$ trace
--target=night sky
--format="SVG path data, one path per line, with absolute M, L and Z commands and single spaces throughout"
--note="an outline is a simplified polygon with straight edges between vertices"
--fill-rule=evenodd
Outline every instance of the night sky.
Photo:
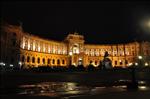
M 24 31 L 40 36 L 44 38 L 52 39 L 61 41 L 70 33 L 77 32 L 82 35 L 84 35 L 86 43 L 96 43 L 100 44 L 105 43 L 120 43 L 133 41 L 137 40 L 150 40 L 150 31 L 147 31 L 142 28 L 141 23 L 142 21 L 146 19 L 150 19 L 150 2 L 145 2 L 139 1 L 133 2 L 125 1 L 127 2 L 115 1 L 117 2 L 111 1 L 12 1 L 14 2 L 8 1 L 3 1 L 1 4 L 1 10 L 2 20 L 15 24 L 21 22 L 23 27 Z

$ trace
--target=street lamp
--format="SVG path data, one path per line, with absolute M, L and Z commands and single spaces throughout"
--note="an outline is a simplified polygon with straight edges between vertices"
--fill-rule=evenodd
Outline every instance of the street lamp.
M 142 60 L 140 59 L 144 58 L 142 56 L 138 56 L 138 59 Z
M 143 57 L 142 56 L 138 56 L 139 62 L 139 66 L 142 66 L 142 61 Z
M 135 63 L 135 66 L 138 66 L 138 63 Z
M 5 66 L 5 63 L 1 62 L 0 61 L 0 66 Z
M 18 63 L 19 65 L 20 70 L 22 65 L 22 64 L 23 63 L 19 61 Z
M 150 65 L 146 62 L 145 65 L 146 66 Z
M 13 67 L 13 64 L 10 64 L 10 67 Z
M 72 57 L 72 52 L 69 52 L 69 66 L 73 65 L 72 64 L 72 62 L 71 55 Z

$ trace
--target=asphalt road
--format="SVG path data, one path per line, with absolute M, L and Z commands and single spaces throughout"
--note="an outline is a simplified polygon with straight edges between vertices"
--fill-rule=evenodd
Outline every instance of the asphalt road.
M 55 82 L 59 81 L 60 82 L 70 82 L 87 83 L 91 83 L 108 82 L 112 82 L 120 80 L 130 80 L 132 79 L 132 75 L 130 71 L 122 70 L 124 71 L 110 71 L 92 72 L 53 72 L 49 73 L 31 72 L 11 72 L 1 73 L 1 87 L 4 86 L 9 86 L 13 85 L 14 86 L 20 84 L 28 83 L 43 82 L 49 82 L 47 81 Z M 136 73 L 135 71 L 135 76 L 136 80 L 143 80 L 150 81 L 150 73 L 148 70 L 147 72 L 143 71 L 137 71 Z
M 12 93 L 11 95 L 12 90 L 14 90 L 19 85 L 27 84 L 31 84 L 43 82 L 74 82 L 82 84 L 80 85 L 101 86 L 105 86 L 109 85 L 114 84 L 115 81 L 127 80 L 131 80 L 132 78 L 131 72 L 126 70 L 121 70 L 123 71 L 109 71 L 91 72 L 53 72 L 49 73 L 31 72 L 23 72 L 19 71 L 15 72 L 5 72 L 1 73 L 1 82 L 0 86 L 1 90 L 1 98 L 4 99 L 8 99 L 12 98 L 17 99 L 28 99 L 26 98 L 33 99 L 41 99 L 56 98 L 60 99 L 60 97 L 56 97 L 38 96 L 17 96 Z M 102 98 L 106 99 L 110 98 L 121 99 L 119 98 L 125 99 L 130 97 L 137 99 L 141 99 L 143 96 L 143 99 L 149 99 L 150 97 L 150 91 L 143 91 L 145 92 L 137 91 L 127 91 L 125 92 L 114 92 L 101 94 L 89 95 L 65 97 L 61 97 L 61 98 L 66 99 L 89 99 L 93 99 L 91 98 L 97 99 Z M 135 77 L 137 81 L 143 80 L 148 82 L 148 85 L 150 85 L 150 72 L 148 71 L 136 71 L 135 73 Z M 8 92 L 10 94 L 5 94 Z

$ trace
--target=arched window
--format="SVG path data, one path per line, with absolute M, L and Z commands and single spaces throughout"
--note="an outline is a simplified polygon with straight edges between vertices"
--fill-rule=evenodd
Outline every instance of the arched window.
M 30 58 L 31 57 L 27 56 L 27 62 L 30 62 Z
M 35 57 L 32 57 L 32 63 L 35 63 Z
M 90 60 L 90 64 L 94 63 L 92 62 L 94 61 Z
M 43 58 L 43 64 L 45 64 L 45 58 Z
M 52 63 L 55 64 L 55 60 L 53 59 Z
M 57 65 L 60 65 L 60 60 L 58 58 L 57 63 Z
M 79 52 L 79 46 L 80 45 L 77 44 L 73 45 L 73 52 L 74 54 L 78 54 Z
M 48 64 L 50 64 L 50 59 L 48 59 Z
M 65 64 L 65 62 L 66 61 L 62 60 L 62 64 Z
M 40 63 L 40 58 L 38 58 L 38 63 Z
M 95 65 L 97 65 L 97 61 L 95 61 Z
M 22 62 L 25 62 L 25 56 L 22 56 L 22 60 L 21 58 Z

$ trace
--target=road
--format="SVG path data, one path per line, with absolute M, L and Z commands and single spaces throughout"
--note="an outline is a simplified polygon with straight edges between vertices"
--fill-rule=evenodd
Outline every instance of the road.
M 122 83 L 118 83 L 120 81 L 127 81 L 132 79 L 132 76 L 130 71 L 124 70 L 120 70 L 122 71 L 108 71 L 90 72 L 53 72 L 49 73 L 33 72 L 20 72 L 22 71 L 14 72 L 9 72 L 1 73 L 1 95 L 3 99 L 8 99 L 11 97 L 17 98 L 21 98 L 23 99 L 24 97 L 29 98 L 33 98 L 33 96 L 17 96 L 13 94 L 15 88 L 16 89 L 19 85 L 23 85 L 27 84 L 27 85 L 44 82 L 68 82 L 79 83 L 82 87 L 83 85 L 90 86 L 94 86 L 94 88 L 102 86 L 111 86 L 115 84 L 122 84 Z M 101 98 L 99 97 L 107 98 L 105 99 L 111 98 L 111 95 L 116 95 L 116 98 L 119 97 L 127 97 L 133 94 L 133 95 L 135 94 L 136 95 L 132 97 L 135 98 L 137 97 L 136 94 L 142 94 L 142 95 L 146 94 L 144 98 L 149 97 L 147 93 L 149 93 L 149 91 L 144 91 L 144 93 L 140 91 L 135 91 L 133 92 L 127 91 L 124 93 L 123 94 L 121 90 L 119 93 L 119 94 L 115 92 L 114 91 L 109 93 L 109 92 L 106 91 L 106 93 L 90 94 L 87 95 L 85 94 L 81 96 L 76 95 L 74 96 L 67 96 L 66 98 L 76 99 L 77 98 L 83 99 L 84 98 L 91 99 L 92 97 L 97 98 Z M 150 72 L 148 71 L 137 71 L 136 70 L 135 75 L 136 80 L 141 81 L 146 81 L 149 83 L 146 85 L 150 86 Z M 45 96 L 35 96 L 34 98 L 39 99 L 45 99 L 49 97 Z M 53 98 L 59 98 L 57 97 L 50 97 Z M 117 83 L 113 83 L 117 81 L 118 81 Z M 9 93 L 9 96 L 8 94 L 7 94 L 5 93 Z M 107 87 L 106 90 L 108 89 Z M 12 91 L 12 94 L 10 94 L 11 93 Z M 139 99 L 141 98 L 136 98 Z M 127 94 L 128 92 L 128 96 Z M 124 99 L 126 98 L 122 98 Z M 107 94 L 109 95 L 106 95 Z M 117 96 L 118 95 L 120 96 Z

